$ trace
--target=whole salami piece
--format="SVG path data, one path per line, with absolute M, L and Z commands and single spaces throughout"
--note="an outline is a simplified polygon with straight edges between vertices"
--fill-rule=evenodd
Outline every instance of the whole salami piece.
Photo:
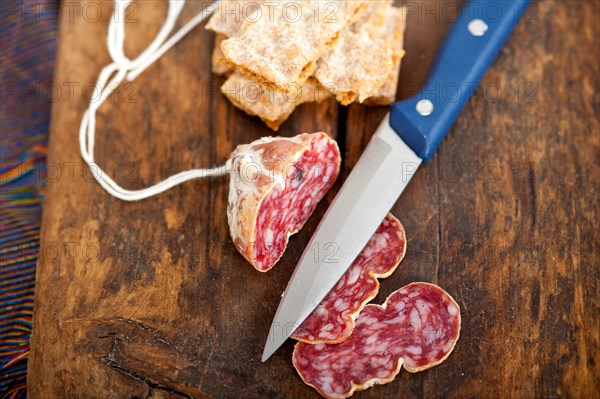
M 366 304 L 378 294 L 380 285 L 377 279 L 390 276 L 404 257 L 406 250 L 406 241 L 404 229 L 400 222 L 392 215 L 388 214 L 382 223 L 347 271 L 332 290 L 312 313 L 293 334 L 292 338 L 308 343 L 325 343 L 330 344 L 342 342 L 348 338 L 354 329 L 355 320 Z
M 287 245 L 289 237 L 299 231 L 315 209 L 318 203 L 331 187 L 339 174 L 341 158 L 337 144 L 325 133 L 302 134 L 292 138 L 263 138 L 247 145 L 238 146 L 231 157 L 228 166 L 233 171 L 230 182 L 229 201 L 227 212 L 231 236 L 236 248 L 257 270 L 264 272 L 272 268 L 282 255 Z
M 447 358 L 452 351 L 459 337 L 460 327 L 460 309 L 451 296 L 438 286 L 426 283 L 413 283 L 393 292 L 383 305 L 366 305 L 358 318 L 352 335 L 345 341 L 339 344 L 319 344 L 313 345 L 300 342 L 296 345 L 293 355 L 293 364 L 305 383 L 313 387 L 326 398 L 345 398 L 351 396 L 354 391 L 366 389 L 376 384 L 383 384 L 391 382 L 399 372 L 402 366 L 409 372 L 419 372 L 438 365 Z

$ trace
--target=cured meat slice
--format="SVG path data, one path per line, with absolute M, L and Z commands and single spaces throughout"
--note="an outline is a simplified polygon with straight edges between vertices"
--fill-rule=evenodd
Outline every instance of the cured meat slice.
M 332 290 L 312 313 L 293 334 L 292 338 L 308 343 L 325 343 L 330 344 L 342 342 L 348 338 L 354 328 L 355 320 L 366 304 L 377 295 L 379 288 L 378 278 L 385 278 L 392 274 L 406 253 L 406 241 L 404 229 L 400 222 L 392 215 L 388 214 L 377 230 L 348 270 Z
M 236 248 L 257 270 L 264 272 L 272 268 L 284 252 L 290 235 L 294 234 L 300 230 L 319 202 L 331 187 L 339 174 L 341 157 L 336 143 L 324 133 L 302 134 L 292 138 L 263 138 L 247 145 L 237 146 L 228 163 L 228 168 L 233 171 L 230 182 L 229 201 L 227 213 L 231 236 Z
M 305 383 L 315 388 L 323 396 L 329 398 L 345 398 L 351 396 L 354 391 L 366 389 L 376 384 L 383 384 L 391 382 L 399 372 L 402 366 L 409 372 L 419 372 L 438 365 L 447 358 L 452 351 L 459 337 L 460 327 L 460 309 L 451 296 L 438 286 L 426 283 L 413 283 L 393 292 L 382 306 L 367 304 L 358 318 L 352 335 L 345 341 L 339 344 L 319 344 L 313 345 L 300 342 L 296 345 L 293 355 L 293 364 Z

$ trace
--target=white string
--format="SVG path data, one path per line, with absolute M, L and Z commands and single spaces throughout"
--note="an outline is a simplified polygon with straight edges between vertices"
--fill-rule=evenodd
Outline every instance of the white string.
M 128 190 L 123 188 L 105 173 L 94 161 L 94 151 L 96 116 L 97 110 L 125 79 L 132 81 L 136 78 L 182 38 L 215 11 L 223 0 L 215 1 L 167 40 L 185 4 L 185 0 L 169 0 L 167 17 L 161 29 L 151 44 L 134 61 L 127 58 L 124 53 L 124 45 L 125 33 L 124 24 L 126 8 L 131 4 L 132 0 L 115 0 L 115 10 L 108 28 L 107 42 L 108 50 L 112 62 L 102 69 L 97 80 L 95 89 L 87 110 L 83 114 L 79 132 L 79 139 L 81 156 L 88 165 L 94 177 L 103 188 L 113 196 L 126 201 L 135 201 L 151 197 L 189 180 L 211 176 L 221 176 L 227 173 L 226 166 L 209 169 L 194 169 L 176 174 L 163 181 L 144 189 L 136 190 Z

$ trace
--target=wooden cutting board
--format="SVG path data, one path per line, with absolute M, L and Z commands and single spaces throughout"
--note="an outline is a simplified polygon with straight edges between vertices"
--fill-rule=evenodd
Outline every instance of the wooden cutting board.
M 443 365 L 419 374 L 400 373 L 395 382 L 355 394 L 359 398 L 424 397 L 589 397 L 599 396 L 599 217 L 600 199 L 599 2 L 545 1 L 533 5 L 431 162 L 420 170 L 392 211 L 404 223 L 408 237 L 408 254 L 394 275 L 382 281 L 378 304 L 396 289 L 415 280 L 437 283 L 453 295 L 462 308 L 462 335 L 454 352 Z M 340 184 L 328 195 L 303 230 L 293 238 L 281 262 L 267 275 L 254 271 L 235 250 L 229 236 L 226 217 L 228 179 L 216 178 L 190 182 L 149 200 L 129 204 L 111 197 L 92 180 L 79 155 L 77 137 L 81 116 L 101 67 L 109 62 L 105 41 L 112 2 L 63 2 L 55 82 L 60 91 L 53 108 L 41 252 L 37 275 L 35 312 L 28 383 L 31 398 L 315 398 L 318 393 L 303 384 L 291 364 L 292 342 L 287 342 L 268 363 L 260 363 L 263 345 L 280 296 L 305 245 Z M 124 85 L 98 112 L 96 159 L 123 186 L 139 189 L 181 170 L 222 164 L 235 146 L 272 133 L 259 121 L 232 107 L 219 92 L 221 80 L 210 75 L 213 35 L 199 27 L 133 83 Z M 280 131 L 285 136 L 323 130 L 338 139 L 344 156 L 344 177 L 351 170 L 387 109 L 354 105 L 346 109 L 333 104 L 301 106 Z M 399 99 L 413 95 L 424 80 L 433 57 L 454 17 L 457 3 L 426 1 L 410 2 L 405 58 L 402 69 Z M 126 22 L 126 54 L 135 55 L 153 39 L 166 14 L 166 3 L 137 1 Z M 181 19 L 186 22 L 206 3 L 189 0 Z

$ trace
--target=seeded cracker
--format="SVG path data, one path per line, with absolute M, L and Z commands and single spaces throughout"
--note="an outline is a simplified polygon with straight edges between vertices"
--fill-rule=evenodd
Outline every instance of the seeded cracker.
M 259 116 L 272 130 L 277 131 L 282 123 L 285 122 L 298 105 L 309 102 L 322 102 L 331 95 L 328 91 L 323 88 L 314 78 L 310 78 L 301 86 L 297 89 L 289 92 L 285 92 L 279 91 L 261 84 L 245 76 L 238 72 L 234 72 L 223 85 L 221 89 L 222 93 L 238 108 L 251 115 Z
M 298 0 L 265 4 L 261 9 L 263 13 L 262 17 L 254 20 L 246 20 L 239 31 L 220 45 L 226 58 L 246 75 L 262 83 L 286 91 L 302 85 L 314 71 L 316 60 L 330 49 L 341 31 L 353 22 L 367 8 L 368 2 L 364 0 L 345 1 L 341 0 Z
M 402 24 L 398 27 L 392 26 L 397 23 L 398 9 L 394 8 L 389 0 L 379 2 L 371 2 L 367 11 L 363 17 L 346 31 L 341 34 L 338 41 L 331 51 L 323 56 L 318 62 L 315 75 L 321 84 L 336 95 L 337 100 L 344 105 L 357 101 L 361 102 L 375 95 L 379 95 L 379 91 L 392 76 L 403 53 L 400 47 L 394 49 L 395 41 L 390 42 L 390 36 L 394 34 L 397 29 L 403 32 Z M 394 97 L 397 83 L 396 75 L 393 90 Z

